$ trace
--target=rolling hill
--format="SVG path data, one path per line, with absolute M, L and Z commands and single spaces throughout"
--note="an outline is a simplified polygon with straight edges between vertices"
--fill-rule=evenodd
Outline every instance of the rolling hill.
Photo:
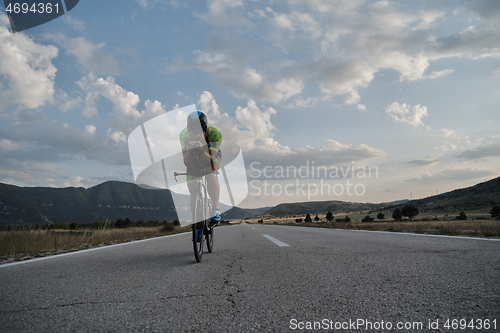
M 287 203 L 281 204 L 263 213 L 262 215 L 281 217 L 301 215 L 317 213 L 325 213 L 329 211 L 333 213 L 339 213 L 359 211 L 364 211 L 377 210 L 384 206 L 380 204 L 369 204 L 340 201 L 317 201 L 315 202 Z
M 500 205 L 500 177 L 484 182 L 482 182 L 470 187 L 459 189 L 433 196 L 421 199 L 409 201 L 405 204 L 409 204 L 417 207 L 422 211 L 442 212 L 455 211 L 464 211 L 471 210 L 488 209 L 495 205 Z M 400 208 L 405 205 L 400 204 L 387 207 L 385 209 Z
M 460 210 L 471 210 L 488 209 L 495 205 L 500 205 L 500 177 L 484 182 L 483 182 L 467 188 L 459 189 L 441 194 L 417 200 L 401 200 L 394 202 L 383 203 L 379 204 L 338 201 L 303 202 L 299 203 L 283 203 L 261 214 L 261 216 L 268 216 L 281 217 L 310 214 L 322 214 L 329 211 L 333 213 L 345 213 L 369 211 L 390 211 L 397 208 L 401 208 L 405 205 L 412 205 L 418 207 L 420 211 L 444 212 Z

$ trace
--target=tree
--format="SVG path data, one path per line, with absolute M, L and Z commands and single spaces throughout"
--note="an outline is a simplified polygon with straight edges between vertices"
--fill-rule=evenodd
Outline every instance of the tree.
M 419 214 L 419 212 L 418 208 L 410 205 L 407 205 L 403 207 L 401 211 L 402 215 L 409 218 L 411 221 L 413 217 Z
M 350 219 L 347 215 L 344 220 L 344 222 L 351 222 L 351 217 Z
M 458 220 L 467 220 L 467 216 L 466 215 L 462 210 L 456 218 Z
M 498 205 L 494 205 L 496 206 L 492 206 L 491 211 L 488 213 L 490 213 L 492 218 L 496 218 L 499 219 L 500 217 L 500 206 Z
M 320 219 L 317 214 L 314 219 L 317 223 Z
M 308 222 L 312 222 L 312 220 L 310 214 L 307 214 L 305 218 L 305 222 L 307 223 Z
M 377 215 L 377 219 L 381 220 L 385 218 L 385 215 L 381 212 L 380 211 Z
M 370 222 L 374 221 L 374 218 L 370 217 L 368 214 L 366 217 L 362 219 L 362 222 Z
M 334 217 L 332 213 L 329 211 L 328 211 L 325 217 L 328 222 L 329 222 L 333 221 Z
M 400 209 L 398 208 L 393 212 L 392 216 L 394 220 L 399 221 L 401 220 L 403 215 L 402 214 Z

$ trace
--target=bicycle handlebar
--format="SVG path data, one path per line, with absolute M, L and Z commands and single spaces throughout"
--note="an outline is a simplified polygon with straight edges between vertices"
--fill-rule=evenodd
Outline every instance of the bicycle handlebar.
M 189 175 L 186 173 L 182 173 L 174 172 L 174 178 L 177 183 L 177 176 L 185 175 Z
M 177 183 L 177 176 L 187 176 L 202 177 L 206 175 L 207 174 L 202 174 L 201 176 L 198 174 L 187 173 L 187 172 L 182 173 L 174 172 L 174 178 Z

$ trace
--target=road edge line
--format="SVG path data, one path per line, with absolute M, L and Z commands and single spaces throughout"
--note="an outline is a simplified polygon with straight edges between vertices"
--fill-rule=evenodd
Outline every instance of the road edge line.
M 82 253 L 103 249 L 114 247 L 147 241 L 164 238 L 177 236 L 185 234 L 191 234 L 191 232 L 185 232 L 169 235 L 156 237 L 139 240 L 104 246 L 87 249 L 74 251 L 55 255 L 50 255 L 43 257 L 25 260 L 4 264 L 0 264 L 0 269 L 5 267 L 9 267 L 17 265 L 39 261 L 48 259 L 61 257 L 70 255 Z

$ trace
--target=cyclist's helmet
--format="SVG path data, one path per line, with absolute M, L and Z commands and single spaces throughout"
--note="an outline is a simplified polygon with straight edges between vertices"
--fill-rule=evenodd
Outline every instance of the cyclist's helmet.
M 196 132 L 200 130 L 200 128 L 205 132 L 208 128 L 206 115 L 202 112 L 200 111 L 197 111 L 190 113 L 187 119 L 187 125 L 188 129 L 192 132 Z

